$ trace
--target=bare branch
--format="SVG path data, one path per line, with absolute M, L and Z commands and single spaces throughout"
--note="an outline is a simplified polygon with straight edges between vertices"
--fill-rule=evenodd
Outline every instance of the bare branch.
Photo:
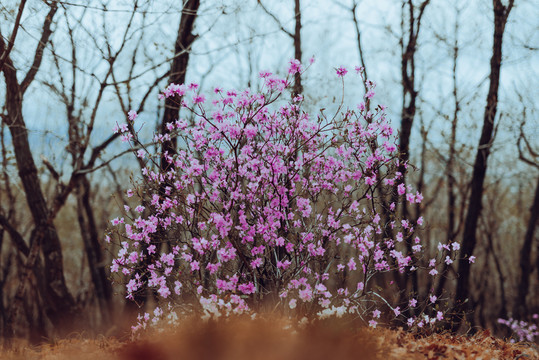
M 520 132 L 519 137 L 517 142 L 517 146 L 519 155 L 519 159 L 527 164 L 535 167 L 539 169 L 539 151 L 535 151 L 529 141 L 526 137 L 524 133 L 524 129 L 525 121 L 522 121 L 520 128 Z M 530 159 L 525 156 L 521 146 L 523 141 L 527 151 L 529 152 L 533 159 Z M 525 109 L 523 112 L 523 116 L 525 119 Z
M 4 215 L 0 214 L 0 226 L 7 231 L 10 236 L 11 241 L 14 243 L 18 250 L 26 256 L 28 256 L 30 251 L 29 247 L 24 240 L 22 235 L 12 226 L 8 220 Z
M 15 40 L 19 27 L 21 17 L 25 6 L 26 0 L 21 0 L 16 18 L 10 39 L 9 39 L 7 48 L 2 54 L 0 58 L 0 73 L 2 70 L 4 65 L 7 58 L 8 58 L 11 51 L 14 45 Z
M 42 33 L 35 52 L 35 56 L 32 65 L 29 70 L 21 84 L 20 89 L 21 93 L 24 94 L 26 90 L 35 77 L 36 74 L 41 64 L 43 56 L 44 49 L 52 33 L 51 27 L 54 16 L 57 11 L 58 7 L 56 2 L 54 2 L 50 5 L 50 9 L 44 21 Z
M 286 34 L 293 39 L 294 39 L 294 34 L 285 29 L 283 25 L 279 19 L 264 6 L 261 0 L 257 0 L 257 2 L 266 14 L 268 15 L 276 22 L 280 29 L 281 30 Z

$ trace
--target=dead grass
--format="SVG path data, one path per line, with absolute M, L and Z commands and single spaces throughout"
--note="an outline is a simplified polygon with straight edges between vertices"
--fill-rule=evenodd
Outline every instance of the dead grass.
M 214 359 L 233 360 L 257 360 L 292 359 L 297 360 L 360 359 L 504 359 L 539 360 L 539 350 L 535 344 L 511 344 L 493 337 L 487 332 L 483 332 L 471 338 L 446 334 L 436 334 L 425 337 L 419 337 L 401 330 L 373 329 L 365 328 L 353 329 L 337 321 L 323 323 L 317 326 L 306 326 L 302 328 L 291 328 L 287 321 L 282 319 L 261 319 L 253 321 L 239 320 L 214 322 L 184 321 L 181 326 L 161 332 L 149 332 L 137 341 L 120 341 L 114 338 L 101 337 L 87 340 L 81 336 L 35 347 L 18 344 L 13 349 L 0 354 L 0 358 L 8 360 L 21 359 L 41 359 L 54 360 L 80 359 L 103 360 L 115 359 L 126 360 Z

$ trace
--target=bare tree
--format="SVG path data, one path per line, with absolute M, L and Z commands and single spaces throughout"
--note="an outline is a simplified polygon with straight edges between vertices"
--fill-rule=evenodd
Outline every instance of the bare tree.
M 357 14 L 358 12 L 358 8 L 362 0 L 353 0 L 351 5 L 352 6 L 348 7 L 337 1 L 335 3 L 346 10 L 350 12 L 354 26 L 358 51 L 359 60 L 361 65 L 362 71 L 362 75 L 363 79 L 368 80 L 368 75 L 364 52 L 364 48 L 362 38 L 362 32 L 360 26 L 360 22 Z M 363 82 L 363 86 L 366 94 L 368 90 L 367 83 Z
M 13 144 L 18 171 L 25 192 L 26 198 L 35 226 L 31 240 L 31 246 L 35 254 L 35 249 L 41 248 L 44 256 L 44 271 L 46 292 L 42 294 L 45 300 L 47 315 L 56 328 L 62 330 L 69 330 L 73 324 L 73 320 L 80 317 L 74 299 L 68 290 L 65 282 L 62 258 L 62 250 L 56 229 L 52 221 L 53 217 L 48 208 L 41 186 L 28 138 L 28 133 L 24 119 L 22 109 L 23 97 L 29 86 L 33 81 L 42 62 L 44 49 L 52 33 L 51 25 L 59 6 L 55 1 L 49 4 L 49 10 L 44 19 L 40 38 L 35 51 L 32 65 L 20 83 L 17 77 L 17 68 L 7 52 L 7 48 L 2 36 L 0 36 L 0 56 L 5 56 L 5 64 L 3 70 L 6 86 L 6 116 L 4 120 L 9 128 Z M 27 259 L 29 267 L 33 269 L 32 258 L 30 255 Z
M 258 3 L 265 13 L 269 15 L 277 24 L 282 32 L 284 33 L 292 39 L 294 48 L 294 58 L 297 60 L 302 61 L 302 44 L 301 31 L 302 27 L 301 12 L 301 0 L 294 0 L 294 30 L 293 32 L 286 29 L 284 25 L 278 17 L 268 9 L 263 4 L 262 0 L 258 0 Z M 302 81 L 300 72 L 294 75 L 294 85 L 292 91 L 292 96 L 294 97 L 299 94 L 303 94 L 303 88 Z
M 446 242 L 448 244 L 454 242 L 458 235 L 462 220 L 462 212 L 458 213 L 457 194 L 457 173 L 455 163 L 457 160 L 457 134 L 461 104 L 461 98 L 459 93 L 458 80 L 458 64 L 460 47 L 459 40 L 459 36 L 461 9 L 455 4 L 455 14 L 454 35 L 453 44 L 448 44 L 452 49 L 452 89 L 453 111 L 451 119 L 451 129 L 449 139 L 449 150 L 445 164 L 445 177 L 447 181 L 447 219 Z M 445 286 L 449 269 L 453 265 L 444 262 L 440 278 L 435 291 L 435 296 L 440 297 Z M 446 39 L 441 39 L 445 41 L 449 43 Z
M 524 238 L 524 242 L 521 248 L 519 261 L 520 273 L 518 284 L 518 293 L 513 310 L 513 316 L 518 319 L 522 319 L 528 312 L 526 299 L 529 293 L 530 279 L 533 270 L 531 257 L 535 231 L 539 223 L 539 177 L 538 177 L 533 201 L 530 210 L 530 215 Z M 524 124 L 523 120 L 520 129 L 520 134 L 517 145 L 520 160 L 527 164 L 539 169 L 539 151 L 533 149 L 532 145 L 526 137 L 523 130 Z M 539 271 L 539 251 L 537 254 L 536 270 Z M 523 111 L 523 117 L 525 118 L 527 112 Z M 539 241 L 536 246 L 539 250 Z
M 405 174 L 405 164 L 409 158 L 409 153 L 411 132 L 416 110 L 416 104 L 418 93 L 416 89 L 415 74 L 416 70 L 415 59 L 417 47 L 417 43 L 420 32 L 422 19 L 426 8 L 431 0 L 425 0 L 417 7 L 412 0 L 403 1 L 402 9 L 403 13 L 401 24 L 402 32 L 402 36 L 400 40 L 401 50 L 401 66 L 402 86 L 403 94 L 402 99 L 401 122 L 399 141 L 401 173 Z M 403 206 L 403 211 L 406 216 L 406 206 Z M 407 15 L 404 14 L 407 8 Z M 408 28 L 405 30 L 406 24 Z
M 20 21 L 26 4 L 26 0 L 21 0 L 13 27 L 12 33 L 9 39 L 6 50 L 5 48 L 0 58 L 0 72 L 2 71 L 5 64 L 13 48 L 15 41 L 20 25 Z
M 174 56 L 171 65 L 169 76 L 169 83 L 184 84 L 188 66 L 191 48 L 197 37 L 193 32 L 194 25 L 200 4 L 200 0 L 187 0 L 184 4 L 181 17 L 174 49 Z M 163 118 L 161 124 L 161 133 L 168 133 L 167 124 L 175 121 L 179 115 L 179 106 L 171 97 L 165 100 L 165 108 Z M 169 166 L 165 153 L 170 155 L 176 152 L 177 143 L 177 139 L 172 137 L 170 141 L 163 142 L 161 164 L 161 168 L 164 169 Z
M 483 125 L 475 159 L 471 183 L 471 192 L 469 200 L 467 214 L 465 220 L 461 250 L 462 257 L 458 263 L 459 279 L 458 277 L 455 302 L 458 310 L 471 310 L 470 303 L 465 303 L 469 293 L 470 263 L 469 259 L 472 255 L 477 241 L 476 233 L 479 217 L 481 212 L 483 187 L 487 168 L 487 162 L 491 149 L 494 131 L 494 123 L 497 111 L 501 64 L 502 60 L 502 48 L 503 36 L 508 17 L 514 4 L 514 0 L 510 0 L 506 7 L 501 0 L 493 0 L 494 22 L 494 29 L 492 55 L 490 63 L 490 80 L 483 120 Z M 454 326 L 459 326 L 461 321 L 456 319 Z
M 417 7 L 412 0 L 408 0 L 402 2 L 401 33 L 400 43 L 401 47 L 401 58 L 402 98 L 401 123 L 399 141 L 399 170 L 403 175 L 403 181 L 405 182 L 406 165 L 409 159 L 410 140 L 412 127 L 416 111 L 416 104 L 418 93 L 416 89 L 415 74 L 416 70 L 415 63 L 415 59 L 417 47 L 417 43 L 421 27 L 421 22 L 426 8 L 431 0 L 425 0 Z M 419 284 L 417 272 L 412 272 L 411 278 L 406 277 L 406 281 L 411 281 L 412 289 L 412 293 L 419 294 Z M 407 218 L 407 209 L 406 202 L 402 201 L 402 210 L 403 216 Z M 406 243 L 408 252 L 412 254 L 412 242 L 409 238 Z M 397 196 L 395 193 L 393 202 L 398 203 L 395 197 Z M 414 257 L 413 262 L 417 261 Z

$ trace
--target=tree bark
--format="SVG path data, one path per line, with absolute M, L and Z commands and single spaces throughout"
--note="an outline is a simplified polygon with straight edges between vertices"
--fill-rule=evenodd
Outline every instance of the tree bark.
M 62 251 L 56 228 L 52 222 L 42 190 L 36 167 L 29 144 L 28 133 L 22 112 L 23 96 L 25 91 L 35 76 L 40 66 L 44 48 L 52 32 L 51 28 L 52 20 L 57 10 L 57 2 L 52 4 L 43 25 L 42 35 L 37 47 L 31 70 L 27 74 L 24 80 L 19 85 L 16 68 L 10 57 L 6 56 L 5 65 L 3 69 L 6 85 L 6 106 L 7 116 L 5 120 L 11 133 L 17 167 L 26 198 L 37 232 L 37 239 L 41 238 L 41 247 L 44 257 L 45 278 L 47 282 L 46 293 L 42 294 L 47 304 L 47 315 L 55 327 L 61 332 L 70 330 L 74 320 L 78 318 L 75 301 L 69 292 L 64 277 Z M 5 45 L 3 40 L 0 36 L 0 52 L 4 53 Z
M 175 44 L 174 57 L 172 61 L 169 79 L 169 83 L 181 84 L 185 83 L 186 73 L 188 66 L 191 48 L 197 37 L 193 32 L 194 25 L 200 4 L 200 0 L 187 0 L 183 8 Z M 167 124 L 176 121 L 179 115 L 180 109 L 177 99 L 171 98 L 166 98 L 164 114 L 160 126 L 160 130 L 162 134 L 168 133 Z M 147 296 L 146 291 L 139 291 L 133 295 L 133 301 L 127 301 L 125 309 L 126 317 L 130 318 L 137 313 L 142 305 L 146 302 Z M 161 150 L 162 152 L 160 162 L 161 171 L 166 171 L 169 166 L 166 154 L 171 155 L 176 153 L 177 143 L 177 137 L 171 136 L 170 141 L 164 141 Z M 163 185 L 161 191 L 164 191 L 165 185 Z M 147 281 L 143 277 L 142 282 Z
M 459 28 L 460 11 L 457 10 L 455 23 L 454 34 L 455 37 L 453 45 L 452 68 L 452 74 L 453 90 L 452 94 L 454 103 L 453 116 L 451 123 L 451 131 L 449 143 L 449 153 L 446 165 L 445 176 L 447 180 L 447 193 L 448 201 L 447 205 L 448 219 L 446 235 L 446 243 L 449 244 L 453 242 L 457 235 L 458 231 L 456 227 L 457 204 L 455 191 L 456 183 L 456 179 L 454 161 L 457 154 L 456 150 L 457 128 L 459 118 L 460 104 L 458 91 L 457 70 L 459 51 L 459 44 L 458 40 Z M 438 298 L 442 295 L 447 278 L 447 274 L 450 265 L 444 262 L 439 281 L 436 287 L 435 294 Z
M 508 16 L 515 0 L 510 0 L 508 6 L 504 6 L 500 0 L 493 0 L 494 14 L 493 52 L 490 63 L 490 83 L 486 101 L 481 135 L 475 159 L 471 184 L 471 192 L 465 221 L 461 251 L 461 257 L 458 263 L 459 279 L 458 277 L 455 299 L 455 304 L 457 311 L 470 311 L 470 302 L 466 303 L 469 294 L 470 264 L 469 258 L 473 253 L 477 241 L 476 234 L 477 226 L 482 207 L 482 195 L 484 182 L 487 169 L 487 162 L 490 152 L 491 144 L 493 140 L 494 122 L 497 110 L 501 63 L 502 57 L 502 40 Z M 455 327 L 460 325 L 463 318 L 454 322 Z
M 197 36 L 192 32 L 197 15 L 197 12 L 200 5 L 200 0 L 189 0 L 185 3 L 181 16 L 174 52 L 174 57 L 172 61 L 170 73 L 169 83 L 184 84 L 190 55 L 191 47 Z M 180 108 L 175 99 L 168 97 L 165 101 L 165 108 L 162 122 L 160 127 L 162 134 L 168 133 L 167 124 L 173 122 L 178 118 Z M 163 143 L 162 149 L 163 155 L 161 158 L 161 169 L 165 169 L 169 166 L 164 153 L 172 154 L 176 152 L 177 142 L 177 138 L 171 136 L 171 140 Z
M 296 60 L 302 61 L 302 53 L 301 30 L 302 26 L 301 19 L 301 7 L 300 0 L 295 0 L 295 30 L 293 35 L 294 49 L 294 55 Z M 302 84 L 301 73 L 297 72 L 294 76 L 293 97 L 303 93 L 303 88 Z
M 101 313 L 101 317 L 103 325 L 107 325 L 111 320 L 111 311 L 112 289 L 110 281 L 108 281 L 104 263 L 103 255 L 99 242 L 99 238 L 93 210 L 91 206 L 90 197 L 90 183 L 86 177 L 82 177 L 79 181 L 77 200 L 77 215 L 85 250 L 87 257 L 89 270 Z
M 524 242 L 520 252 L 520 277 L 518 285 L 518 294 L 513 312 L 513 316 L 517 319 L 522 319 L 528 312 L 526 300 L 529 291 L 530 281 L 530 276 L 533 270 L 531 256 L 535 230 L 539 223 L 539 179 L 538 177 L 533 204 L 530 209 L 530 217 L 525 235 Z M 539 266 L 536 270 L 539 271 Z
M 412 127 L 416 111 L 416 101 L 418 93 L 415 89 L 415 57 L 417 46 L 417 41 L 421 25 L 421 21 L 426 7 L 431 0 L 424 0 L 419 7 L 419 11 L 416 16 L 415 7 L 412 0 L 408 0 L 408 16 L 409 26 L 408 37 L 406 47 L 404 43 L 404 17 L 402 24 L 403 32 L 401 40 L 402 51 L 401 60 L 401 70 L 403 94 L 401 116 L 401 125 L 399 137 L 399 170 L 402 174 L 403 181 L 405 184 L 406 164 L 409 159 L 409 147 Z M 417 295 L 419 291 L 419 284 L 417 272 L 412 272 L 410 278 L 412 285 L 412 292 Z M 405 219 L 409 216 L 405 200 L 402 203 L 402 215 Z M 412 243 L 410 238 L 406 242 L 408 252 L 412 254 Z M 397 194 L 392 201 L 398 204 Z M 415 262 L 415 256 L 412 255 L 412 260 Z M 406 5 L 403 3 L 403 12 Z

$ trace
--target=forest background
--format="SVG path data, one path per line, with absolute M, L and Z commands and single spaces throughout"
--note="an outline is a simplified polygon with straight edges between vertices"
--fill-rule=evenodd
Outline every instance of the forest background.
M 134 306 L 125 301 L 124 288 L 111 285 L 109 268 L 114 250 L 104 246 L 104 232 L 127 201 L 125 191 L 140 173 L 140 165 L 112 130 L 133 108 L 145 124 L 141 133 L 149 136 L 182 115 L 174 104 L 158 100 L 158 94 L 169 83 L 197 82 L 205 92 L 217 86 L 238 89 L 259 87 L 258 74 L 262 69 L 284 74 L 290 59 L 316 60 L 303 77 L 296 77 L 294 91 L 303 94 L 311 109 L 338 103 L 339 83 L 328 68 L 363 66 L 365 76 L 377 83 L 377 99 L 387 106 L 393 126 L 400 131 L 400 151 L 414 165 L 405 179 L 425 195 L 421 205 L 399 209 L 416 219 L 422 216 L 426 219 L 422 236 L 432 250 L 440 243 L 460 241 L 465 260 L 439 268 L 443 275 L 435 283 L 411 278 L 409 286 L 420 295 L 433 290 L 466 313 L 462 320 L 462 329 L 480 326 L 504 335 L 505 328 L 496 319 L 509 317 L 533 322 L 532 314 L 539 312 L 539 241 L 536 229 L 539 215 L 539 133 L 537 80 L 539 76 L 539 4 L 536 0 L 475 0 L 471 1 L 397 0 L 183 1 L 19 1 L 7 0 L 0 3 L 0 147 L 0 336 L 25 337 L 35 342 L 70 327 L 68 323 L 76 314 L 90 331 L 107 332 Z M 346 80 L 346 102 L 356 103 L 366 90 L 360 83 Z M 475 265 L 466 260 L 475 255 Z

